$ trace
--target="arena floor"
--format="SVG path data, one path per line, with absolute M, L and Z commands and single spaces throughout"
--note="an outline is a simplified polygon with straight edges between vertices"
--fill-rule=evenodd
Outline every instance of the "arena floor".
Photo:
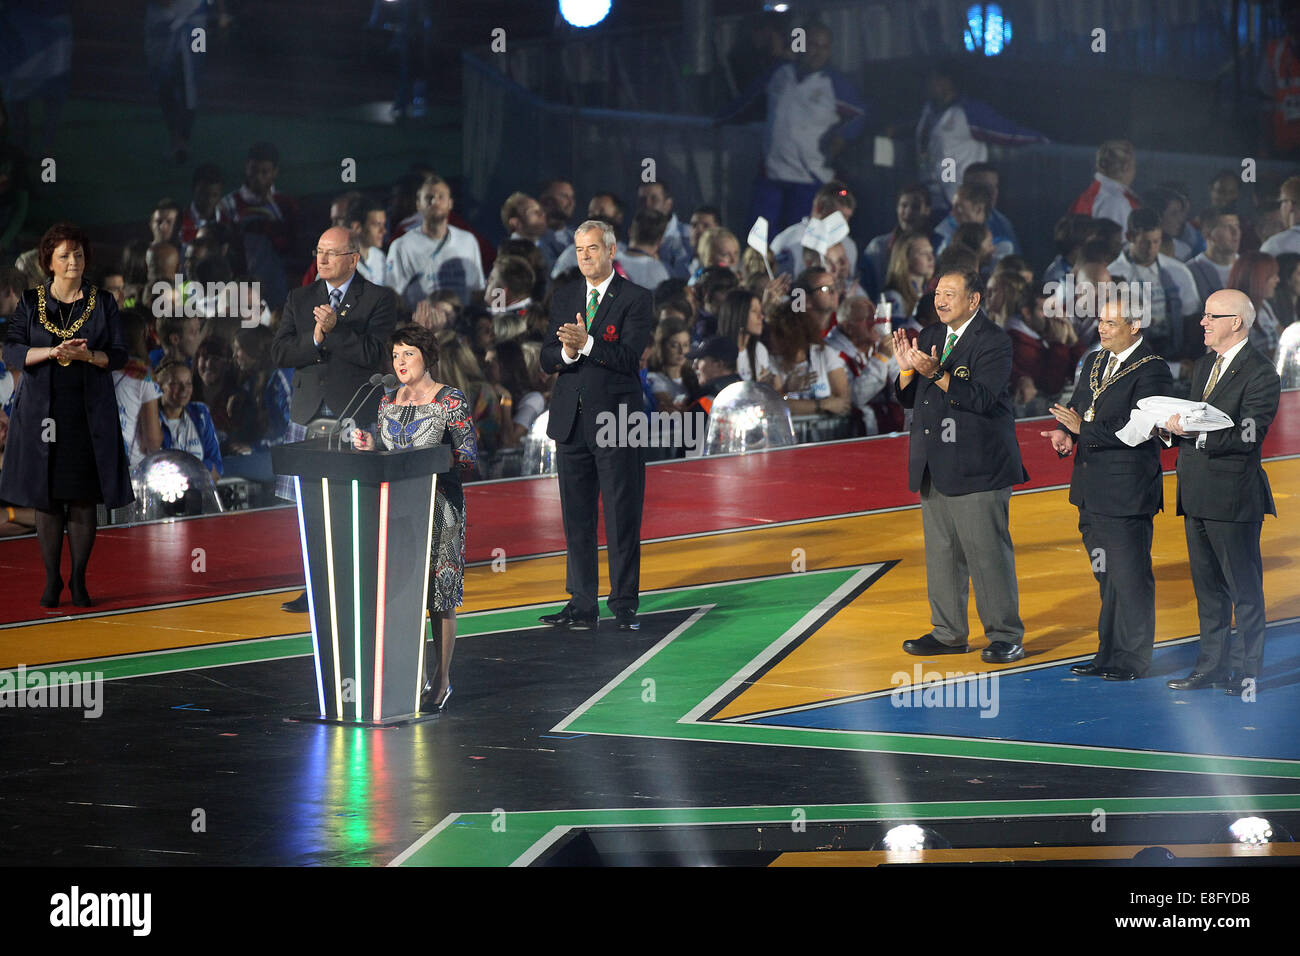
M 888 437 L 653 466 L 648 471 L 640 631 L 571 634 L 537 626 L 536 617 L 566 600 L 557 482 L 530 478 L 469 486 L 469 567 L 448 712 L 438 720 L 376 731 L 295 720 L 316 708 L 307 618 L 278 609 L 303 583 L 295 509 L 289 508 L 102 530 L 91 565 L 92 613 L 38 607 L 43 578 L 34 537 L 0 542 L 0 666 L 10 673 L 103 673 L 105 683 L 95 706 L 4 707 L 0 864 L 485 865 L 700 863 L 856 866 L 895 861 L 877 848 L 884 831 L 901 822 L 930 827 L 947 847 L 913 857 L 924 862 L 1107 863 L 1157 844 L 1186 859 L 1300 861 L 1286 842 L 1251 851 L 1228 846 L 1222 831 L 1236 816 L 1257 815 L 1300 833 L 1300 521 L 1300 393 L 1289 391 L 1263 449 L 1280 516 L 1264 522 L 1263 545 L 1270 634 L 1257 700 L 1247 703 L 1216 691 L 1172 693 L 1163 680 L 1191 669 L 1198 626 L 1172 472 L 1154 534 L 1158 643 L 1149 679 L 1127 684 L 1071 676 L 1068 665 L 1092 656 L 1099 597 L 1065 488 L 1070 474 L 1031 421 L 1017 425 L 1031 481 L 1013 496 L 1011 518 L 1028 655 L 1014 665 L 985 665 L 973 602 L 972 654 L 926 661 L 902 653 L 901 642 L 929 631 L 918 498 L 906 490 L 906 438 Z

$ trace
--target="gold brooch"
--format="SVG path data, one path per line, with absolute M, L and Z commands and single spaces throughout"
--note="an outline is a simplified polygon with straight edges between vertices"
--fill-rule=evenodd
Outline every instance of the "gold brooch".
M 969 379 L 971 374 L 969 368 L 964 366 L 960 366 L 955 369 L 953 374 L 958 378 Z

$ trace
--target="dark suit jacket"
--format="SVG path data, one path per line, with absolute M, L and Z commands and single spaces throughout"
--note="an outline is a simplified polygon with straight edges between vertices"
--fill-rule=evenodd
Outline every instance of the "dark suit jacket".
M 947 497 L 999 489 L 1027 481 L 1015 433 L 1009 385 L 1013 346 L 1007 334 L 978 310 L 942 367 L 953 374 L 948 392 L 915 373 L 906 388 L 895 387 L 902 406 L 913 409 L 909 449 L 909 488 L 919 492 L 924 472 L 928 466 L 933 487 Z M 941 323 L 925 328 L 918 337 L 917 348 L 928 354 L 936 347 L 940 356 L 950 330 Z
M 1140 398 L 1170 394 L 1173 379 L 1166 362 L 1158 356 L 1126 374 L 1122 373 L 1147 357 L 1156 355 L 1144 340 L 1116 371 L 1119 377 L 1097 397 L 1093 422 L 1083 421 L 1075 438 L 1076 447 L 1069 499 L 1076 507 L 1107 516 L 1152 516 L 1163 508 L 1163 482 L 1160 453 L 1161 447 L 1154 439 L 1132 448 L 1114 435 L 1127 423 Z M 1093 402 L 1089 379 L 1094 366 L 1101 365 L 1097 370 L 1100 384 L 1111 353 L 1102 348 L 1087 359 L 1068 406 L 1083 416 Z M 1064 424 L 1056 428 L 1066 432 Z
M 42 437 L 51 406 L 52 359 L 24 368 L 28 349 L 51 347 L 62 341 L 39 324 L 36 289 L 25 290 L 8 325 L 2 356 L 7 367 L 23 371 L 14 402 L 0 485 L 0 500 L 13 505 L 49 510 L 49 445 Z M 94 311 L 73 337 L 86 339 L 88 350 L 105 352 L 109 361 L 105 370 L 83 362 L 84 384 L 87 418 L 104 504 L 109 508 L 121 507 L 134 499 L 130 481 L 112 373 L 125 366 L 129 358 L 114 296 L 99 288 Z M 78 302 L 74 314 L 80 318 L 92 287 L 84 281 L 81 287 L 86 298 Z M 50 282 L 44 283 L 49 317 Z
M 566 364 L 561 357 L 563 347 L 556 336 L 561 325 L 573 322 L 575 314 L 585 314 L 586 282 L 583 278 L 556 289 L 553 294 L 550 327 L 539 358 L 544 371 L 559 373 L 551 397 L 548 436 L 557 441 L 568 441 L 572 435 L 580 401 L 584 412 L 594 417 L 604 410 L 617 415 L 618 404 L 627 404 L 631 410 L 642 410 L 644 402 L 639 374 L 641 357 L 653 334 L 653 301 L 651 293 L 615 274 L 601 301 L 589 331 L 593 339 L 590 356 L 581 356 L 574 364 Z
M 1208 432 L 1205 450 L 1195 449 L 1195 434 L 1176 436 L 1179 445 L 1177 514 L 1220 521 L 1261 522 L 1265 514 L 1277 515 L 1268 480 L 1261 463 L 1261 448 L 1268 429 L 1276 414 L 1280 397 L 1280 377 L 1266 357 L 1247 342 L 1205 400 L 1232 418 L 1234 425 L 1227 429 Z M 1217 355 L 1211 351 L 1196 361 L 1191 382 L 1191 396 L 1198 399 L 1207 383 Z
M 396 324 L 395 294 L 389 288 L 369 282 L 356 273 L 340 306 L 340 319 L 318 349 L 313 340 L 315 306 L 329 303 L 328 287 L 323 279 L 290 292 L 272 344 L 272 359 L 278 368 L 295 368 L 290 414 L 295 422 L 305 425 L 314 417 L 323 400 L 338 415 L 359 388 L 374 374 L 384 372 L 390 360 L 388 338 Z M 358 422 L 368 424 L 376 419 L 380 393 L 376 391 L 361 408 L 350 413 Z

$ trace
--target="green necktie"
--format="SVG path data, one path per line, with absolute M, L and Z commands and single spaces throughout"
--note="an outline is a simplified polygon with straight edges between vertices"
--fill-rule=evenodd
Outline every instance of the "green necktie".
M 957 340 L 957 336 L 956 333 L 950 333 L 946 341 L 944 350 L 941 357 L 940 362 L 946 361 Z
M 590 296 L 586 311 L 586 326 L 589 331 L 597 310 L 599 297 L 597 292 L 594 288 L 590 293 Z

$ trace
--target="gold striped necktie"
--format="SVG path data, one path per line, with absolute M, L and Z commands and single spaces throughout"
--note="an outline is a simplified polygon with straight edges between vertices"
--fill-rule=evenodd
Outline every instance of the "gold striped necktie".
M 1211 375 L 1203 392 L 1202 399 L 1204 402 L 1213 391 L 1217 384 L 1221 371 L 1223 360 L 1223 356 L 1221 355 L 1216 358 Z

